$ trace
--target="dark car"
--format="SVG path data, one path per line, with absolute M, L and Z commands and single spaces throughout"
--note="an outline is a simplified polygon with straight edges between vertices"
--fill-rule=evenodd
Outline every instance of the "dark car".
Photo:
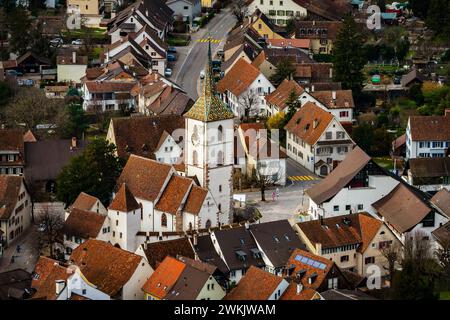
M 171 46 L 169 48 L 168 46 L 167 53 L 177 53 L 177 51 L 175 47 Z
M 167 61 L 171 62 L 176 61 L 176 56 L 173 54 L 168 54 L 167 57 Z
M 401 76 L 395 76 L 393 80 L 393 83 L 397 85 L 400 85 L 401 83 Z

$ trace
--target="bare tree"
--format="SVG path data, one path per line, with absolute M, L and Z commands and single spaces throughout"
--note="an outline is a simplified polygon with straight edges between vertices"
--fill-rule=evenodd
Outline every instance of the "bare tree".
M 245 121 L 248 122 L 249 120 L 250 114 L 252 110 L 253 109 L 257 106 L 258 102 L 258 95 L 252 91 L 247 91 L 240 97 L 239 102 L 239 106 L 243 109 L 244 113 Z
M 435 253 L 441 267 L 442 267 L 443 271 L 442 277 L 445 284 L 447 288 L 445 289 L 450 289 L 450 241 L 446 241 L 446 242 L 441 243 L 441 247 L 438 248 Z
M 389 278 L 392 286 L 392 284 L 397 265 L 401 262 L 401 246 L 396 243 L 392 244 L 391 244 L 384 247 L 380 250 L 382 254 L 386 259 L 387 263 L 387 266 L 383 266 L 384 269 L 388 271 Z
M 265 192 L 267 188 L 276 184 L 280 178 L 280 173 L 279 168 L 267 167 L 264 162 L 258 161 L 257 168 L 253 170 L 252 175 L 253 180 L 254 180 L 260 189 L 261 195 L 261 201 L 266 201 L 265 196 Z
M 40 251 L 48 249 L 50 253 L 50 257 L 54 259 L 58 258 L 55 252 L 55 248 L 58 244 L 63 245 L 63 240 L 61 231 L 64 223 L 63 213 L 57 211 L 53 208 L 48 205 L 44 205 L 39 213 L 39 217 L 37 219 L 39 223 L 39 247 Z
M 235 0 L 232 5 L 232 11 L 234 16 L 236 17 L 237 21 L 239 24 L 243 22 L 247 14 L 248 10 L 247 6 L 246 5 L 246 1 L 244 0 Z

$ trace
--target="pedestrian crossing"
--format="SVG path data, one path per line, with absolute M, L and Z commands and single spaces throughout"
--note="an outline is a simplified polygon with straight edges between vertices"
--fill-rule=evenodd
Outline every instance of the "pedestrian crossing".
M 318 180 L 318 178 L 311 176 L 307 175 L 309 176 L 289 176 L 288 179 L 292 181 L 311 181 Z
M 219 43 L 222 41 L 218 39 L 203 38 L 202 39 L 198 39 L 197 42 L 206 43 L 210 41 L 212 42 L 210 43 Z

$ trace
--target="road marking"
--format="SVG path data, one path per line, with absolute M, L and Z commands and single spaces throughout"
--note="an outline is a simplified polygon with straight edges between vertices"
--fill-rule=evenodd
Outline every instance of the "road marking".
M 307 175 L 309 176 L 289 176 L 288 179 L 292 181 L 309 181 L 318 180 L 318 178 L 311 176 Z
M 203 39 L 199 39 L 196 41 L 202 43 L 206 43 L 210 41 L 212 42 L 210 43 L 219 43 L 222 41 L 218 39 L 214 39 L 202 38 Z

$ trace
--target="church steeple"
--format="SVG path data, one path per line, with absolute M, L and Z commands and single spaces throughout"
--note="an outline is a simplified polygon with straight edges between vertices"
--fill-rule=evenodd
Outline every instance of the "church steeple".
M 202 93 L 195 103 L 185 115 L 186 117 L 198 120 L 204 122 L 216 121 L 234 118 L 234 115 L 227 105 L 220 100 L 216 95 L 214 79 L 213 80 L 212 63 L 211 38 L 208 44 L 208 57 L 203 84 Z

